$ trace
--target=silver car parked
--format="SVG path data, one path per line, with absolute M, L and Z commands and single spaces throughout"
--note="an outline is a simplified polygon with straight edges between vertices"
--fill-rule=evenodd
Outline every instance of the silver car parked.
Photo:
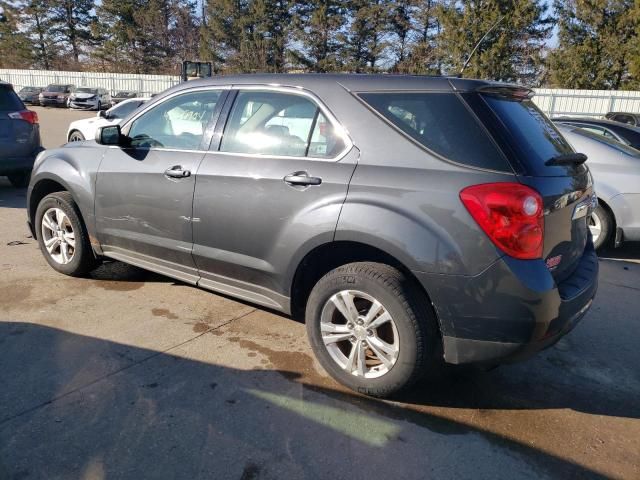
M 588 165 L 594 179 L 595 190 L 598 197 L 599 205 L 591 215 L 590 226 L 595 246 L 599 248 L 613 241 L 615 246 L 619 246 L 623 241 L 640 241 L 640 151 L 615 141 L 577 127 L 557 124 L 558 128 L 575 149 L 586 154 L 589 158 Z

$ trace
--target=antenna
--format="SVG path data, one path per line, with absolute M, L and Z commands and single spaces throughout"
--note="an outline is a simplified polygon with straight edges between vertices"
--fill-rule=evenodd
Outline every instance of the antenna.
M 464 71 L 468 65 L 470 61 L 479 47 L 490 33 L 503 21 L 506 15 L 502 15 L 491 27 L 482 37 L 476 44 L 471 52 L 467 58 L 463 66 L 458 74 L 458 78 L 461 78 Z

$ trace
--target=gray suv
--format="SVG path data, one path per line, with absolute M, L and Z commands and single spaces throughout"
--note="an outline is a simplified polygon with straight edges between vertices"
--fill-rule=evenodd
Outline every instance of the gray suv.
M 28 191 L 28 221 L 47 262 L 60 273 L 77 276 L 86 274 L 103 258 L 115 259 L 305 319 L 312 348 L 326 371 L 349 388 L 374 396 L 389 396 L 445 362 L 494 364 L 520 359 L 550 345 L 575 326 L 589 308 L 596 291 L 598 264 L 586 219 L 595 206 L 591 177 L 581 154 L 576 154 L 548 119 L 532 104 L 530 90 L 517 86 L 451 78 L 344 75 L 248 75 L 191 81 L 163 92 L 119 124 L 99 128 L 95 140 L 72 143 L 39 156 Z

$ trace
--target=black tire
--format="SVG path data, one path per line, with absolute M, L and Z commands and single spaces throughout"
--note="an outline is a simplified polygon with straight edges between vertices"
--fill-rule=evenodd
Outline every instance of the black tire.
M 97 106 L 97 110 L 98 112 L 102 110 L 102 105 L 100 101 L 98 101 Z
M 28 186 L 30 180 L 31 170 L 13 173 L 8 175 L 9 182 L 16 188 L 24 188 Z
M 66 192 L 57 192 L 48 195 L 41 200 L 36 211 L 34 227 L 36 231 L 39 246 L 43 255 L 51 267 L 55 270 L 66 275 L 77 277 L 84 276 L 94 269 L 99 263 L 94 254 L 79 210 L 70 193 Z M 42 223 L 44 214 L 51 208 L 57 208 L 63 211 L 69 219 L 72 228 L 75 235 L 75 246 L 72 257 L 69 263 L 63 264 L 56 262 L 45 246 Z
M 84 136 L 81 132 L 77 130 L 73 130 L 69 135 L 68 140 L 68 142 L 82 141 L 86 140 Z
M 592 214 L 592 216 L 589 220 L 589 226 L 592 226 L 596 224 L 600 224 L 600 234 L 596 237 L 594 237 L 594 246 L 597 250 L 603 248 L 609 245 L 612 236 L 614 223 L 610 213 L 600 205 L 598 205 Z
M 305 316 L 308 337 L 312 348 L 321 365 L 336 380 L 351 389 L 363 394 L 378 397 L 388 397 L 410 386 L 431 369 L 436 370 L 443 362 L 437 357 L 441 351 L 441 342 L 436 319 L 427 298 L 412 280 L 396 269 L 384 264 L 369 262 L 360 262 L 345 265 L 332 270 L 319 280 L 313 289 L 308 299 Z M 397 330 L 399 348 L 395 364 L 382 375 L 376 378 L 367 378 L 355 375 L 342 368 L 332 356 L 322 340 L 321 327 L 322 312 L 325 306 L 335 294 L 345 290 L 363 292 L 378 301 L 391 316 Z M 344 348 L 348 349 L 357 342 L 351 338 Z M 366 308 L 358 314 L 362 315 Z

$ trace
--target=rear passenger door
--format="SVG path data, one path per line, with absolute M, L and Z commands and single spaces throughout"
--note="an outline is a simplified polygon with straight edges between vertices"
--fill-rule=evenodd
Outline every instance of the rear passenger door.
M 299 254 L 317 244 L 332 241 L 340 210 L 346 196 L 347 187 L 357 161 L 357 151 L 332 115 L 311 95 L 298 89 L 260 87 L 241 89 L 232 93 L 225 109 L 227 113 L 226 126 L 219 123 L 210 152 L 206 155 L 197 173 L 194 201 L 194 259 L 201 277 L 200 285 L 225 292 L 276 308 L 287 307 L 289 266 Z

